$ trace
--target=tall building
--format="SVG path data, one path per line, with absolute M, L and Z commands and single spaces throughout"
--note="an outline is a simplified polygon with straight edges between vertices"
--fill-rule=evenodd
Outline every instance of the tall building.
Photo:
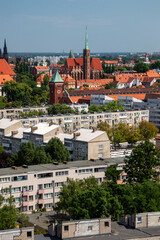
M 88 47 L 88 38 L 87 29 L 86 29 L 85 44 L 85 49 L 83 51 L 83 67 L 84 79 L 90 79 L 90 49 Z
M 3 59 L 5 59 L 8 63 L 8 54 L 6 42 L 6 38 L 4 41 L 3 55 Z
M 58 72 L 57 70 L 52 77 L 49 83 L 50 93 L 50 104 L 59 103 L 59 102 L 61 99 L 63 95 L 64 83 L 61 77 Z
M 77 80 L 92 79 L 100 79 L 103 72 L 103 69 L 99 58 L 90 58 L 90 50 L 88 47 L 88 35 L 86 30 L 85 39 L 85 47 L 83 51 L 83 58 L 75 58 L 71 56 L 74 56 L 70 54 L 69 58 L 67 58 L 63 68 L 61 69 L 60 73 L 63 74 L 68 74 L 77 81 Z

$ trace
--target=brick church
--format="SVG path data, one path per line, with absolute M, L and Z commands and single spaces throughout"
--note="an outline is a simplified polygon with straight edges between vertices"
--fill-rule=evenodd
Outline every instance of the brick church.
M 3 54 L 1 48 L 0 50 L 0 59 L 5 59 L 8 63 L 8 54 L 6 42 L 6 38 L 4 41 L 4 45 L 3 52 Z
M 99 58 L 91 58 L 90 55 L 90 50 L 88 47 L 88 35 L 86 30 L 85 43 L 85 48 L 83 51 L 83 58 L 67 58 L 64 66 L 61 72 L 61 74 L 68 74 L 73 78 L 76 80 L 93 79 L 100 79 L 103 72 L 103 69 Z

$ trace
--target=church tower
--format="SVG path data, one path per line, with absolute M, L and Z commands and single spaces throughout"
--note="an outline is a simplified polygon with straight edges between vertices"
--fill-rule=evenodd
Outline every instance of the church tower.
M 84 79 L 90 79 L 90 49 L 88 47 L 88 37 L 87 30 L 86 28 L 85 43 L 85 49 L 83 51 L 83 67 Z
M 0 48 L 0 59 L 2 59 L 2 52 Z
M 6 39 L 5 38 L 4 43 L 3 53 L 3 57 L 8 63 L 8 55 L 6 43 Z
M 52 104 L 59 103 L 59 102 L 63 96 L 64 83 L 61 77 L 58 72 L 59 71 L 55 71 L 55 72 L 52 77 L 49 83 L 50 93 L 50 104 Z

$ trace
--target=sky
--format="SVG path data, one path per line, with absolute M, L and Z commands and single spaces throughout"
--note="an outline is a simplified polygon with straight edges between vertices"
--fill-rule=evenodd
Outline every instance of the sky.
M 4 38 L 6 38 L 9 52 L 69 52 L 71 48 L 75 52 L 82 52 L 84 47 L 85 31 L 86 25 L 88 30 L 89 49 L 93 52 L 160 52 L 160 0 L 26 0 L 0 0 L 0 47 L 3 47 Z

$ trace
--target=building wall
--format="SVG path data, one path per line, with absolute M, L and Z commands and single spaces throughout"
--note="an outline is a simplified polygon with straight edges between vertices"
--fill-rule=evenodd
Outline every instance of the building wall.
M 57 235 L 58 237 L 62 237 L 62 239 L 78 237 L 90 236 L 94 235 L 107 234 L 111 233 L 111 219 L 109 218 L 104 218 L 100 219 L 92 219 L 75 221 L 71 221 L 63 222 L 58 226 L 57 227 Z
M 30 228 L 29 226 L 28 228 L 14 229 L 0 231 L 0 239 L 3 240 L 34 240 L 34 228 L 32 227 Z

